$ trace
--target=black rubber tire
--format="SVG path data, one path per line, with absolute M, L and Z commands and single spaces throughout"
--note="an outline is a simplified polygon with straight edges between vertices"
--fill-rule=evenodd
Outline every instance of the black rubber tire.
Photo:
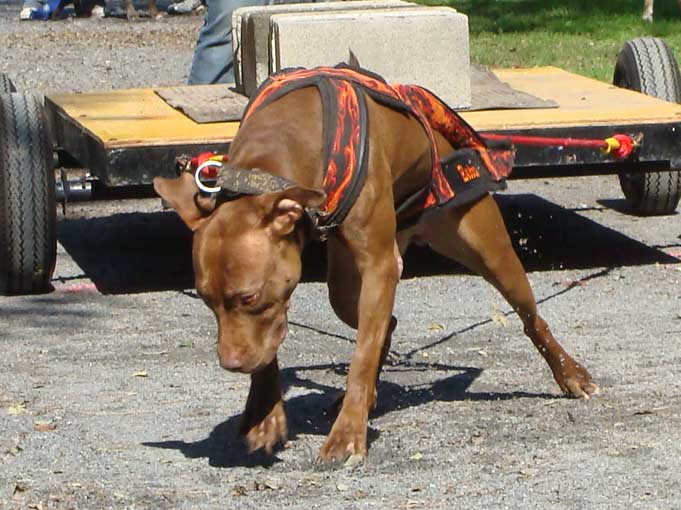
M 16 92 L 16 89 L 10 78 L 4 73 L 0 73 L 0 94 Z
M 681 102 L 681 76 L 677 62 L 670 48 L 661 38 L 643 37 L 628 41 L 618 55 L 613 81 L 616 86 L 638 91 L 650 96 L 676 103 Z M 681 171 L 663 171 L 643 173 L 620 173 L 619 178 L 621 187 L 629 207 L 636 214 L 644 216 L 673 214 L 681 199 Z
M 42 98 L 31 94 L 0 94 L 0 295 L 31 294 L 49 292 L 52 288 L 50 283 L 56 260 L 56 207 L 54 173 L 52 154 L 53 148 L 47 133 Z

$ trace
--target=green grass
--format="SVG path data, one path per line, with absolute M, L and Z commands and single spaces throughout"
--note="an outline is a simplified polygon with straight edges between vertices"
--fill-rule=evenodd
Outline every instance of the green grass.
M 471 55 L 472 61 L 493 67 L 529 67 L 543 65 L 553 65 L 607 82 L 611 81 L 617 55 L 625 41 L 641 36 L 663 37 L 681 59 L 681 16 L 674 0 L 656 0 L 655 23 L 641 21 L 642 0 L 420 0 L 430 5 L 449 5 L 469 16 Z

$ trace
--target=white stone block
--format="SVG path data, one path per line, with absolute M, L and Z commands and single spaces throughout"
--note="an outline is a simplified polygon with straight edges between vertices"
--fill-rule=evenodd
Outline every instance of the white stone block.
M 442 7 L 414 7 L 398 9 L 383 9 L 324 13 L 320 12 L 276 14 L 271 17 L 270 74 L 287 67 L 331 65 L 346 61 L 350 50 L 356 55 L 361 66 L 381 75 L 390 83 L 416 84 L 429 89 L 452 107 L 457 109 L 469 107 L 471 102 L 468 27 L 467 17 L 450 8 Z
M 287 13 L 331 12 L 336 11 L 414 7 L 416 4 L 400 0 L 357 0 L 349 1 L 315 2 L 246 7 L 235 10 L 232 17 L 233 35 L 234 69 L 237 90 L 249 95 L 269 76 L 270 60 L 270 19 L 272 15 Z

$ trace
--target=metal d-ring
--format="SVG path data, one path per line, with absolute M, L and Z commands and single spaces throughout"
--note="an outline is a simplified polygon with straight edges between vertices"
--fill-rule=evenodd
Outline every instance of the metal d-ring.
M 204 168 L 212 166 L 213 167 L 222 167 L 222 162 L 209 160 L 201 164 L 197 169 L 194 176 L 196 184 L 200 190 L 206 193 L 217 193 L 221 191 L 221 187 L 211 187 L 204 185 L 201 181 L 200 177 Z

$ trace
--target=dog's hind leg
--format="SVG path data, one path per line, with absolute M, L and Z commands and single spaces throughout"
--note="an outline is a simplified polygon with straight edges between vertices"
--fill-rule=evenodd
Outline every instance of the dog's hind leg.
M 458 208 L 449 208 L 429 214 L 423 219 L 419 229 L 419 236 L 436 251 L 459 262 L 480 275 L 497 288 L 521 318 L 526 333 L 552 370 L 554 378 L 564 393 L 577 397 L 587 399 L 598 391 L 598 387 L 594 384 L 588 371 L 571 357 L 553 336 L 547 324 L 537 312 L 537 305 L 524 269 L 513 248 L 502 218 L 495 201 L 489 195 L 471 204 Z

